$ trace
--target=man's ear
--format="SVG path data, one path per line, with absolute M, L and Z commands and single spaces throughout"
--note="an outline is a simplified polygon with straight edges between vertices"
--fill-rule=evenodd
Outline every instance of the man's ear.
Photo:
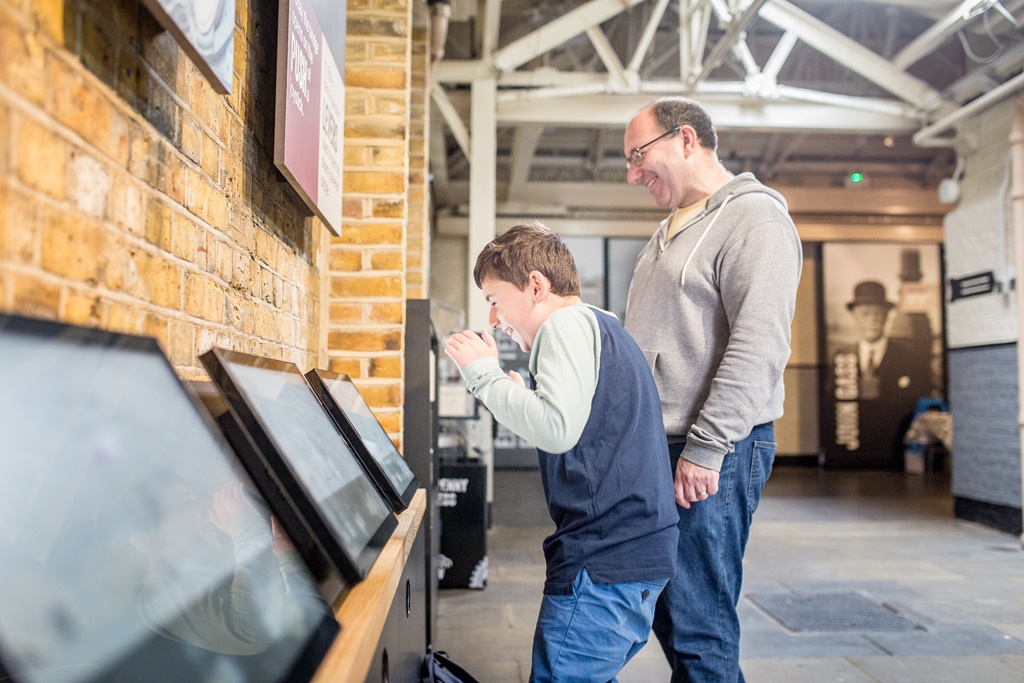
M 530 290 L 532 298 L 535 303 L 544 299 L 551 290 L 551 285 L 550 281 L 544 274 L 539 271 L 534 270 L 529 273 L 527 286 Z

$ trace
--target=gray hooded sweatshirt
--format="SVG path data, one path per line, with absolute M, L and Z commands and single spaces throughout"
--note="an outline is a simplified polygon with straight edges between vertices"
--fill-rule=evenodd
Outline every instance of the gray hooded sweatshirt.
M 757 181 L 751 173 L 739 174 L 708 199 L 705 206 L 666 244 L 671 215 L 665 219 L 638 257 L 627 303 L 624 326 L 641 347 L 655 378 L 662 404 L 664 422 L 670 441 L 685 441 L 684 459 L 719 472 L 725 457 L 734 450 L 734 444 L 748 436 L 754 426 L 777 419 L 783 415 L 783 372 L 790 354 L 790 332 L 802 262 L 801 243 L 782 196 Z

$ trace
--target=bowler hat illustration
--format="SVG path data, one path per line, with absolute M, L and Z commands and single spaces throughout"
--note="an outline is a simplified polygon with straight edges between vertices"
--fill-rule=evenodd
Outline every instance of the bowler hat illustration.
M 890 309 L 896 305 L 887 300 L 885 288 L 880 282 L 874 281 L 862 281 L 855 286 L 854 293 L 854 299 L 847 303 L 847 308 L 851 311 L 855 306 L 862 305 L 880 305 Z

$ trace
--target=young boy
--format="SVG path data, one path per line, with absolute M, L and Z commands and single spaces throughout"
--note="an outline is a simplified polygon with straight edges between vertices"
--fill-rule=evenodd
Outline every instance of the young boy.
M 490 328 L 503 330 L 530 354 L 530 387 L 516 373 L 504 374 L 499 365 L 496 341 L 486 330 L 482 337 L 469 330 L 453 335 L 444 350 L 459 367 L 470 391 L 504 424 L 520 436 L 537 445 L 545 496 L 556 530 L 543 542 L 548 574 L 534 638 L 531 681 L 612 681 L 623 666 L 648 640 L 657 596 L 674 573 L 678 531 L 670 464 L 656 385 L 641 350 L 612 315 L 581 303 L 579 279 L 572 256 L 560 238 L 539 223 L 513 227 L 483 248 L 473 274 L 490 307 Z

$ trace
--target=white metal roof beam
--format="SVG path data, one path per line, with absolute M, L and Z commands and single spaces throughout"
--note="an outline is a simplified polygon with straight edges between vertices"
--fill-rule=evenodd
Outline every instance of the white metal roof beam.
M 718 128 L 787 129 L 881 132 L 890 133 L 915 131 L 918 127 L 917 119 L 888 112 L 851 109 L 848 105 L 811 102 L 794 102 L 782 100 L 742 100 L 734 95 L 701 94 L 701 100 Z M 554 97 L 545 100 L 543 108 L 529 100 L 499 101 L 497 117 L 500 124 L 538 123 L 574 127 L 607 126 L 623 127 L 636 112 L 649 103 L 653 93 L 645 92 L 634 95 L 617 95 L 601 94 Z
M 623 66 L 619 58 L 606 35 L 599 26 L 592 26 L 586 29 L 586 34 L 590 40 L 598 56 L 608 72 L 610 85 L 619 90 L 625 90 L 628 85 L 627 77 Z
M 964 5 L 967 3 L 958 3 L 956 7 L 938 20 L 929 28 L 900 51 L 892 60 L 894 66 L 901 69 L 906 69 L 936 49 L 950 36 L 954 34 L 970 22 L 972 18 L 965 18 Z
M 645 0 L 589 0 L 591 1 L 549 22 L 540 28 L 516 40 L 494 53 L 494 63 L 498 70 L 504 72 L 511 71 L 579 35 L 591 27 L 596 26 Z
M 679 35 L 680 80 L 684 82 L 694 73 L 699 71 L 706 45 L 708 31 L 712 13 L 708 0 L 679 0 L 679 16 L 680 20 Z
M 433 101 L 438 108 L 453 134 L 454 138 L 466 157 L 470 158 L 470 139 L 468 130 L 455 107 L 439 83 L 435 82 L 431 89 Z
M 923 81 L 893 67 L 887 60 L 785 0 L 770 0 L 760 10 L 761 17 L 787 31 L 794 31 L 803 42 L 835 60 L 846 68 L 858 74 L 898 97 L 922 109 L 929 110 L 937 108 L 942 102 L 940 94 Z
M 747 8 L 740 15 L 733 17 L 729 24 L 725 34 L 712 49 L 701 70 L 696 76 L 691 76 L 684 79 L 691 87 L 703 80 L 719 65 L 729 51 L 736 47 L 746 30 L 756 17 L 767 0 L 753 0 Z M 751 55 L 750 62 L 754 61 Z
M 483 23 L 482 54 L 489 55 L 493 53 L 497 47 L 499 36 L 502 0 L 485 0 L 483 11 Z
M 657 28 L 661 21 L 666 10 L 670 0 L 657 0 L 635 50 L 627 66 L 627 70 L 633 72 L 638 72 L 641 64 L 653 41 Z
M 510 160 L 511 166 L 507 191 L 507 201 L 514 201 L 520 199 L 521 191 L 527 182 L 530 168 L 536 148 L 544 127 L 538 124 L 525 124 L 515 127 Z

